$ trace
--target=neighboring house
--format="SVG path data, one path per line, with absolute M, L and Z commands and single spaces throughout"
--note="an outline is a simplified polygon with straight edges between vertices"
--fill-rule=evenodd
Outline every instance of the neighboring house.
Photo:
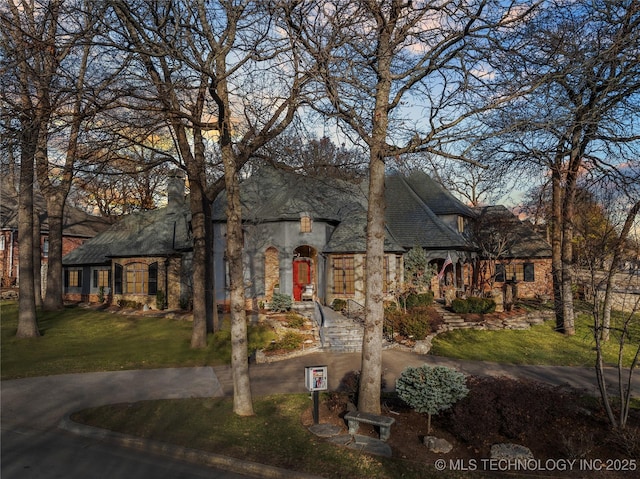
M 241 182 L 241 194 L 244 240 L 245 287 L 248 306 L 255 308 L 271 300 L 275 291 L 290 296 L 295 300 L 316 299 L 324 304 L 331 304 L 334 299 L 348 299 L 364 305 L 364 280 L 366 276 L 366 248 L 367 182 L 356 183 L 329 178 L 319 178 L 300 175 L 287 170 L 263 166 Z M 167 208 L 131 215 L 63 259 L 67 271 L 77 270 L 92 278 L 103 277 L 115 301 L 129 300 L 155 307 L 156 291 L 166 293 L 168 307 L 172 308 L 190 298 L 191 238 L 189 234 L 189 212 L 181 194 L 184 187 L 180 176 L 171 179 L 172 190 Z M 403 255 L 413 247 L 424 248 L 431 263 L 439 272 L 447 259 L 447 266 L 441 278 L 432 280 L 432 288 L 439 297 L 446 288 L 465 293 L 471 285 L 471 267 L 477 255 L 477 248 L 471 238 L 470 226 L 475 224 L 477 213 L 459 201 L 426 174 L 419 172 L 408 175 L 391 174 L 386 177 L 386 228 L 384 264 L 384 289 L 387 299 L 393 299 L 393 293 L 402 286 L 404 270 Z M 213 204 L 215 299 L 219 306 L 228 303 L 228 269 L 225 259 L 226 199 L 223 191 Z M 95 298 L 101 282 L 92 281 L 76 291 L 67 287 L 67 292 Z
M 18 197 L 10 192 L 14 191 L 7 183 L 7 179 L 3 177 L 1 181 L 0 196 L 0 282 L 2 287 L 17 287 L 19 282 L 18 204 Z M 64 212 L 63 233 L 63 255 L 70 252 L 109 227 L 111 223 L 104 219 L 90 215 L 79 209 L 67 205 Z M 48 223 L 46 211 L 46 200 L 37 193 L 34 198 L 34 209 L 39 212 L 41 261 L 42 291 L 46 290 L 46 274 L 49 254 Z
M 482 207 L 477 209 L 477 227 L 474 233 L 474 239 L 480 249 L 480 257 L 484 260 L 478 269 L 479 281 L 486 293 L 491 289 L 502 289 L 505 284 L 517 284 L 518 297 L 552 297 L 551 247 L 546 239 L 538 233 L 531 223 L 521 221 L 503 205 Z

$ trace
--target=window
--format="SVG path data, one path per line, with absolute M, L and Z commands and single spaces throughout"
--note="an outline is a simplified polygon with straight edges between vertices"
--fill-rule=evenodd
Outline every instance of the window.
M 300 222 L 300 232 L 303 233 L 308 233 L 312 232 L 312 221 L 311 217 L 307 214 L 303 214 L 301 217 Z
M 49 255 L 49 242 L 48 238 L 43 239 L 42 252 L 43 257 L 47 258 Z
M 114 293 L 117 294 L 122 294 L 123 292 L 123 269 L 122 265 L 118 264 L 115 264 L 114 270 L 115 274 L 114 283 Z
M 355 275 L 354 260 L 353 256 L 343 256 L 341 257 L 334 257 L 332 264 L 333 286 L 333 293 L 338 294 L 354 294 L 355 290 Z
M 383 258 L 383 292 L 386 293 L 389 291 L 390 280 L 389 261 L 389 257 L 385 255 Z
M 156 262 L 149 265 L 148 286 L 148 295 L 154 295 L 157 293 L 158 271 L 158 263 Z
M 533 263 L 525 263 L 523 264 L 524 270 L 524 278 L 523 278 L 525 282 L 534 282 L 535 280 L 534 265 Z
M 74 269 L 76 270 L 65 270 L 65 274 L 64 279 L 65 287 L 70 288 L 78 288 L 82 286 L 82 270 Z
M 458 216 L 457 219 L 458 232 L 463 233 L 464 231 L 464 217 L 462 216 Z
M 514 281 L 535 282 L 534 263 L 517 263 L 515 264 L 496 264 L 495 282 L 502 282 L 516 280 Z
M 93 272 L 93 288 L 97 289 L 102 288 L 106 288 L 110 287 L 110 282 L 111 271 L 105 269 L 101 270 L 95 269 Z
M 6 246 L 5 245 L 5 236 L 3 235 L 4 236 L 0 236 L 0 250 L 5 250 Z
M 124 279 L 125 283 L 125 292 L 128 294 L 156 294 L 157 290 L 157 263 L 154 263 L 148 266 L 143 263 L 131 263 L 125 266 L 125 275 Z

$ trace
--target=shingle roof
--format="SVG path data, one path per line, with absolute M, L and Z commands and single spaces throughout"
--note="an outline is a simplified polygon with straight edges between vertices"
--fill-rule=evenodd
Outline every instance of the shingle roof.
M 111 257 L 124 257 L 165 256 L 192 249 L 192 244 L 190 230 L 190 214 L 186 205 L 180 206 L 170 206 L 155 210 L 134 213 L 122 219 L 106 231 L 85 243 L 68 254 L 63 259 L 63 264 L 67 265 L 88 264 L 106 264 Z
M 407 184 L 436 215 L 458 215 L 466 217 L 474 217 L 475 213 L 472 209 L 460 201 L 441 185 L 427 174 L 421 171 L 413 171 L 404 178 Z
M 299 175 L 286 170 L 265 166 L 241 183 L 241 199 L 243 207 L 243 220 L 251 222 L 298 221 L 302 212 L 306 212 L 317 221 L 334 222 L 337 226 L 323 252 L 354 252 L 366 250 L 366 215 L 367 201 L 366 184 L 352 183 L 344 181 Z M 418 246 L 430 249 L 466 249 L 470 246 L 464 237 L 441 221 L 426 202 L 435 201 L 440 211 L 473 217 L 473 211 L 458 201 L 425 174 L 414 174 L 408 179 L 399 175 L 391 175 L 386 177 L 386 227 L 385 250 L 398 252 Z M 226 200 L 223 193 L 215 200 L 213 216 L 216 221 L 225 221 Z
M 299 175 L 289 171 L 265 166 L 255 172 L 241 183 L 241 201 L 243 208 L 242 214 L 243 220 L 248 222 L 299 221 L 301 212 L 306 212 L 316 220 L 331 222 L 340 222 L 348 212 L 359 208 L 358 199 L 354 197 L 356 185 L 344 181 Z M 213 215 L 215 221 L 225 221 L 226 198 L 223 191 L 216 199 L 213 206 Z
M 471 246 L 463 236 L 439 219 L 432 209 L 429 201 L 435 198 L 442 211 L 446 208 L 449 213 L 470 211 L 473 215 L 470 209 L 455 205 L 456 200 L 452 197 L 447 198 L 439 193 L 431 194 L 429 189 L 435 182 L 420 183 L 416 177 L 410 183 L 406 177 L 398 175 L 388 175 L 385 181 L 387 202 L 386 209 L 386 220 L 388 228 L 392 231 L 397 241 L 407 248 L 418 246 L 428 249 L 466 249 Z
M 508 247 L 508 251 L 502 256 L 512 258 L 544 258 L 551 257 L 552 253 L 550 244 L 529 224 L 521 221 L 510 211 L 502 205 L 478 207 L 478 235 L 487 237 L 491 234 L 496 231 L 500 234 L 507 234 L 513 241 L 507 241 Z

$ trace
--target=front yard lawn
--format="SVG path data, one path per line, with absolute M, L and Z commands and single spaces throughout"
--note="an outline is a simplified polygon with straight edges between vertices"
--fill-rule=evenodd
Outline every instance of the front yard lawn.
M 592 367 L 595 363 L 595 341 L 593 335 L 593 319 L 588 313 L 577 313 L 575 322 L 576 326 L 576 335 L 569 337 L 555 331 L 555 322 L 551 320 L 526 330 L 509 330 L 495 331 L 473 330 L 456 330 L 440 334 L 434 339 L 431 354 L 459 359 L 488 361 L 502 363 Z M 638 347 L 640 336 L 640 315 L 636 314 L 633 321 L 633 326 L 626 340 L 627 344 L 624 351 L 624 366 L 629 366 Z M 619 333 L 613 331 L 609 342 L 604 348 L 606 364 L 617 365 L 619 342 Z M 620 323 L 622 316 L 618 313 L 614 313 L 612 321 Z
M 208 346 L 201 350 L 194 350 L 189 346 L 193 322 L 159 317 L 127 316 L 77 307 L 68 307 L 59 312 L 38 312 L 38 323 L 42 337 L 30 339 L 16 339 L 18 308 L 17 302 L 4 302 L 0 305 L 2 357 L 1 379 L 7 379 L 68 373 L 173 367 L 212 366 L 230 363 L 230 334 L 228 327 L 208 337 Z M 265 327 L 255 326 L 250 328 L 250 350 L 270 344 L 273 337 L 272 331 Z

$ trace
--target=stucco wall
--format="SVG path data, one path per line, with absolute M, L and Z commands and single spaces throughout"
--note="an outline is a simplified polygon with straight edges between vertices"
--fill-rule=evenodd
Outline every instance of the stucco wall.
M 308 246 L 315 252 L 310 256 L 313 260 L 313 279 L 318 295 L 322 301 L 325 288 L 325 258 L 320 254 L 330 237 L 334 227 L 328 223 L 315 220 L 311 232 L 305 233 L 300 232 L 300 221 L 285 221 L 243 226 L 244 234 L 245 294 L 248 302 L 252 300 L 259 302 L 269 300 L 275 284 L 279 284 L 280 294 L 293 295 L 293 264 L 296 248 Z M 228 299 L 228 283 L 224 250 L 226 226 L 217 222 L 214 226 L 214 257 L 216 290 L 215 297 L 218 303 L 225 304 Z M 273 263 L 275 256 L 266 253 L 270 248 L 277 251 L 278 268 L 277 281 Z M 266 259 L 270 262 L 271 271 L 267 280 L 265 272 Z

